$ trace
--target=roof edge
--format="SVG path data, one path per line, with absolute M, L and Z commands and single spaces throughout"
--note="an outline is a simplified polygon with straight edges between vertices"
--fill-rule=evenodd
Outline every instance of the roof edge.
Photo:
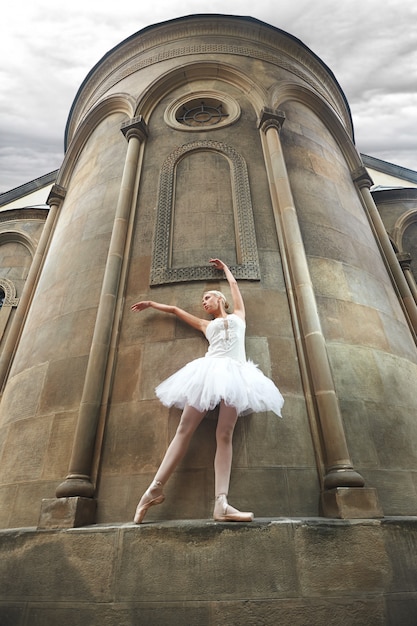
M 417 172 L 408 168 L 388 162 L 378 158 L 363 154 L 360 155 L 365 166 L 373 169 L 382 173 L 406 180 L 413 183 L 417 183 Z
M 6 192 L 0 193 L 0 207 L 5 205 L 49 185 L 55 183 L 59 169 L 49 173 L 21 185 Z

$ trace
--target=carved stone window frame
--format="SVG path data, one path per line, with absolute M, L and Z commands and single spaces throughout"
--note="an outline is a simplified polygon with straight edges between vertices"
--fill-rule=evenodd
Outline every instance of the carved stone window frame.
M 175 268 L 170 267 L 171 245 L 174 208 L 175 173 L 176 167 L 181 159 L 193 152 L 209 151 L 218 152 L 226 157 L 230 165 L 233 200 L 233 204 L 238 264 L 230 267 L 237 279 L 260 280 L 260 271 L 249 181 L 246 163 L 243 157 L 229 145 L 218 141 L 209 140 L 207 141 L 197 141 L 179 146 L 165 159 L 161 169 L 153 250 L 150 282 L 151 286 L 190 281 L 213 280 L 219 280 L 219 271 L 209 266 L 199 266 Z
M 0 277 L 0 287 L 3 291 L 5 296 L 3 303 L 0 309 L 0 341 L 2 340 L 5 330 L 8 324 L 11 313 L 13 308 L 17 307 L 19 300 L 16 296 L 16 288 L 13 282 L 8 279 L 4 277 Z
M 211 131 L 228 126 L 234 123 L 239 119 L 241 112 L 239 105 L 231 96 L 214 90 L 206 91 L 196 91 L 191 94 L 189 93 L 174 101 L 169 105 L 165 111 L 164 116 L 165 123 L 172 128 L 186 132 L 194 132 Z M 223 106 L 227 116 L 216 124 L 212 125 L 208 125 L 188 126 L 181 123 L 177 120 L 177 112 L 191 102 L 193 103 L 199 100 L 202 101 L 216 101 Z
M 16 289 L 14 283 L 8 279 L 4 277 L 0 277 L 0 287 L 3 291 L 5 295 L 3 305 L 7 305 L 11 307 L 16 307 L 19 302 L 19 298 L 16 297 Z

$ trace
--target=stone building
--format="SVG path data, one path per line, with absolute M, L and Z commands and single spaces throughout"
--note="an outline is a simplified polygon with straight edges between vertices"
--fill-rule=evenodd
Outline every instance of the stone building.
M 250 17 L 195 15 L 158 24 L 133 35 L 103 56 L 81 85 L 67 120 L 65 158 L 59 171 L 0 197 L 0 286 L 3 303 L 0 313 L 0 489 L 2 624 L 269 624 L 412 624 L 417 608 L 417 567 L 415 556 L 417 521 L 416 273 L 417 173 L 361 155 L 356 151 L 349 105 L 332 71 L 306 46 L 291 35 Z M 129 306 L 141 298 L 175 303 L 199 315 L 201 295 L 206 288 L 224 288 L 224 281 L 206 261 L 216 255 L 231 265 L 240 283 L 248 311 L 247 353 L 279 386 L 285 398 L 283 421 L 270 414 L 242 417 L 237 426 L 230 498 L 241 508 L 255 510 L 256 521 L 249 526 L 212 523 L 215 413 L 203 421 L 181 466 L 167 487 L 165 504 L 150 511 L 142 527 L 130 524 L 137 500 L 150 481 L 177 424 L 180 411 L 164 409 L 154 397 L 154 385 L 206 349 L 204 339 L 176 319 L 153 312 L 132 314 Z

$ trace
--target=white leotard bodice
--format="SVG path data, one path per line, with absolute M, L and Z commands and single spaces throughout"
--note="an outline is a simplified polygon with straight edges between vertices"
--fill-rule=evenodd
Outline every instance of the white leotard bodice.
M 207 352 L 205 356 L 221 358 L 228 357 L 243 363 L 246 361 L 245 344 L 245 335 L 246 325 L 244 320 L 235 314 L 230 314 L 223 318 L 216 318 L 209 323 L 206 329 L 205 334 L 209 344 Z

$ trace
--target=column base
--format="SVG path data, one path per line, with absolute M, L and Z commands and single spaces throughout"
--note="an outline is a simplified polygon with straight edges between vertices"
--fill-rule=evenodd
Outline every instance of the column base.
M 376 489 L 372 488 L 356 487 L 338 487 L 321 492 L 320 500 L 321 510 L 324 517 L 332 518 L 347 519 L 352 518 L 356 519 L 377 518 L 383 518 L 383 513 L 378 498 Z
M 60 498 L 42 499 L 40 515 L 38 525 L 39 529 L 73 528 L 77 527 L 90 525 L 95 523 L 97 503 L 95 499 L 82 497 L 68 497 L 66 498 Z

